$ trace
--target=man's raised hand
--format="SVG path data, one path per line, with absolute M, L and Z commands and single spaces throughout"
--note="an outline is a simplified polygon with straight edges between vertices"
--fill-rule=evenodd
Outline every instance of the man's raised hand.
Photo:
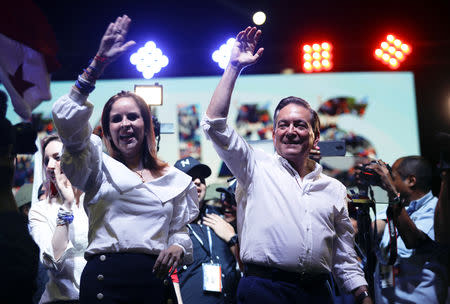
M 257 30 L 256 27 L 247 27 L 246 29 L 238 33 L 236 37 L 236 41 L 232 49 L 230 59 L 230 65 L 238 69 L 242 69 L 257 62 L 264 50 L 263 48 L 259 48 L 255 53 L 257 43 L 260 39 L 261 34 L 261 30 Z

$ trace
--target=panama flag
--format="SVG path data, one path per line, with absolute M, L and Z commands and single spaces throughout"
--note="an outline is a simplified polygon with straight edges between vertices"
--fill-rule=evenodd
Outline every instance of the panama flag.
M 56 39 L 52 30 L 41 10 L 30 0 L 12 0 L 2 5 L 2 16 L 0 20 L 0 81 L 4 85 L 10 96 L 15 112 L 25 120 L 31 118 L 31 113 L 42 101 L 51 99 L 50 86 L 50 73 L 56 70 L 59 66 L 56 56 L 57 48 Z

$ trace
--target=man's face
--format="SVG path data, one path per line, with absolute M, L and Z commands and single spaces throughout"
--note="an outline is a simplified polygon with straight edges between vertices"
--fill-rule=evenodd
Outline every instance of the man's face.
M 196 187 L 199 201 L 200 203 L 203 202 L 204 199 L 206 194 L 206 184 L 204 179 L 202 178 L 197 177 L 193 177 L 193 181 Z
M 409 183 L 409 178 L 407 178 L 403 180 L 401 176 L 398 171 L 398 168 L 402 161 L 401 159 L 395 162 L 392 167 L 392 171 L 391 175 L 393 183 L 396 189 L 401 195 L 403 197 L 407 198 L 411 195 L 411 191 Z
M 279 155 L 290 161 L 296 161 L 301 154 L 309 153 L 312 146 L 317 144 L 319 138 L 314 139 L 314 133 L 310 122 L 311 118 L 311 114 L 309 110 L 302 106 L 295 104 L 289 104 L 281 109 L 278 114 L 273 133 L 273 140 L 275 149 Z

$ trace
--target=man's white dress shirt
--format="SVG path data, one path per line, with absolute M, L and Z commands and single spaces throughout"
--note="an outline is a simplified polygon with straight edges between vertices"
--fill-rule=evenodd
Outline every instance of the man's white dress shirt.
M 72 89 L 71 93 L 62 97 L 53 105 L 53 119 L 64 145 L 64 152 L 62 156 L 62 168 L 72 184 L 86 193 L 85 206 L 89 219 L 89 245 L 86 251 L 86 256 L 102 253 L 127 252 L 137 252 L 157 255 L 163 250 L 174 244 L 181 246 L 185 252 L 184 263 L 192 262 L 192 245 L 186 225 L 196 218 L 198 213 L 197 192 L 190 176 L 170 166 L 162 177 L 143 183 L 140 177 L 122 163 L 103 153 L 101 139 L 93 133 L 88 121 L 92 113 L 93 105 L 87 101 L 87 97 Z
M 322 274 L 332 271 L 339 284 L 348 292 L 362 285 L 367 285 L 364 275 L 358 264 L 353 244 L 354 231 L 348 216 L 346 201 L 347 195 L 345 187 L 338 181 L 321 173 L 322 167 L 315 163 L 315 169 L 302 179 L 287 160 L 277 154 L 271 155 L 261 150 L 254 149 L 230 127 L 226 125 L 226 119 L 210 119 L 205 117 L 202 122 L 202 126 L 208 138 L 212 141 L 217 152 L 237 179 L 239 187 L 236 191 L 237 206 L 237 225 L 240 243 L 240 255 L 243 263 L 253 263 L 301 273 L 314 274 Z

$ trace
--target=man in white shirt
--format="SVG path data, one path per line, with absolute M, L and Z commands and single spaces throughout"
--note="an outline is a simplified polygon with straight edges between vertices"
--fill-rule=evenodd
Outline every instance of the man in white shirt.
M 238 206 L 237 222 L 240 245 L 240 256 L 245 265 L 245 277 L 240 280 L 238 292 L 238 303 L 333 303 L 332 297 L 327 278 L 331 271 L 344 291 L 353 292 L 358 303 L 372 303 L 367 291 L 367 284 L 363 273 L 359 267 L 353 247 L 353 229 L 349 219 L 346 203 L 346 188 L 339 182 L 321 173 L 322 167 L 309 159 L 310 149 L 318 143 L 320 128 L 317 113 L 301 98 L 289 97 L 282 100 L 275 111 L 273 138 L 276 154 L 272 155 L 252 148 L 232 129 L 226 125 L 231 96 L 237 77 L 243 68 L 256 62 L 263 53 L 262 47 L 255 52 L 261 31 L 249 27 L 238 34 L 231 53 L 230 61 L 215 91 L 202 123 L 206 135 L 213 143 L 216 150 L 238 180 L 236 195 Z

